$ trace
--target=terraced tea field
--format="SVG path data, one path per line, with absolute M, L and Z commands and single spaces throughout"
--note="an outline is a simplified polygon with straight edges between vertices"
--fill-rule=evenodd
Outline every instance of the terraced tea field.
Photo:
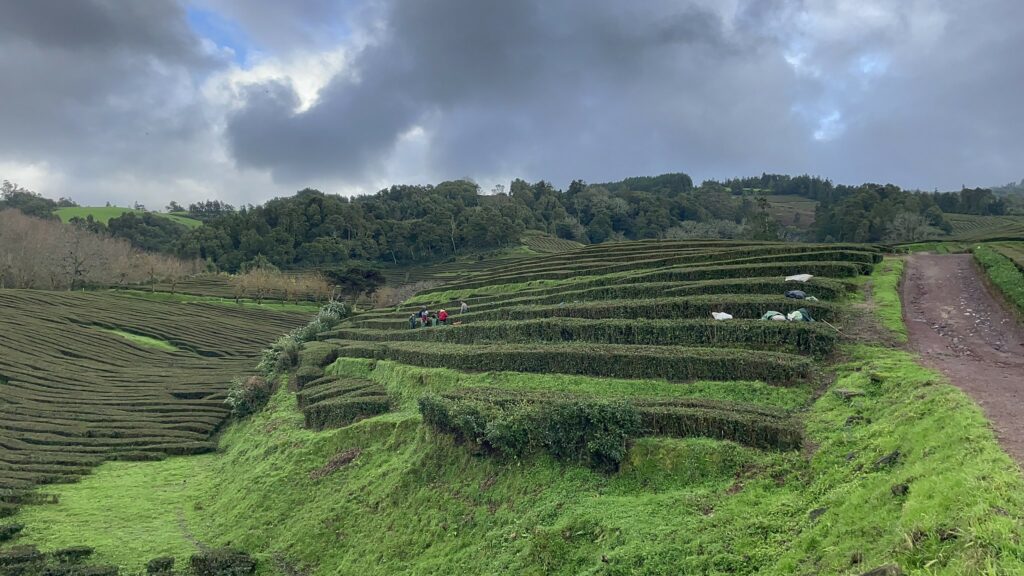
M 970 242 L 991 241 L 1024 240 L 1024 216 L 983 216 L 946 213 L 946 218 L 954 228 L 948 239 Z
M 13 513 L 16 507 L 39 497 L 32 489 L 44 484 L 75 482 L 105 460 L 157 460 L 170 455 L 205 453 L 216 448 L 210 437 L 226 419 L 225 392 L 232 378 L 251 372 L 267 342 L 308 321 L 308 315 L 249 308 L 231 308 L 217 305 L 164 303 L 110 293 L 82 293 L 0 290 L 0 517 Z
M 25 526 L 12 542 L 51 553 L 73 544 L 96 546 L 95 560 L 139 574 L 151 558 L 170 555 L 182 562 L 200 550 L 229 545 L 253 554 L 261 573 L 313 574 L 1017 574 L 1024 558 L 1024 481 L 973 402 L 895 344 L 902 320 L 898 289 L 902 260 L 884 260 L 873 246 L 714 242 L 622 242 L 462 269 L 453 264 L 443 282 L 399 305 L 300 330 L 302 347 L 277 343 L 278 357 L 264 357 L 289 384 L 278 388 L 263 409 L 226 427 L 215 453 L 149 462 L 109 462 L 74 484 L 46 487 L 54 500 L 22 508 L 7 522 Z M 44 310 L 19 324 L 48 326 L 56 333 L 45 357 L 20 362 L 56 365 L 55 374 L 16 400 L 70 409 L 26 423 L 19 405 L 5 435 L 27 435 L 17 453 L 4 446 L 10 485 L 26 474 L 74 475 L 101 459 L 209 450 L 208 433 L 222 415 L 222 377 L 253 366 L 239 334 L 252 334 L 254 351 L 291 325 L 280 317 L 274 330 L 175 312 L 174 323 L 156 321 L 164 308 L 112 324 L 124 302 L 58 293 L 20 304 Z M 409 318 L 423 306 L 452 311 L 452 324 L 410 328 Z M 55 442 L 75 442 L 70 461 L 27 429 L 46 425 Z M 766 311 L 788 313 L 803 308 L 816 322 L 761 320 Z M 180 378 L 136 367 L 174 360 Z M 9 503 L 36 498 L 17 487 L 5 489 Z M 174 347 L 178 352 L 146 348 L 140 335 Z M 89 337 L 105 352 L 64 356 L 59 350 L 91 350 Z M 32 384 L 32 369 L 22 366 L 19 389 Z M 131 442 L 146 436 L 148 444 L 133 447 L 92 443 Z M 800 289 L 816 300 L 785 298 L 790 289 Z M 799 272 L 815 275 L 806 284 L 785 279 Z M 181 323 L 217 335 L 199 339 Z M 225 357 L 203 356 L 221 348 L 240 350 Z M 22 355 L 41 353 L 16 337 Z M 728 312 L 734 319 L 713 321 L 711 312 Z
M 834 324 L 843 322 L 843 297 L 853 278 L 870 272 L 881 256 L 874 247 L 859 245 L 808 245 L 710 241 L 672 242 L 651 241 L 599 245 L 470 273 L 415 297 L 401 309 L 360 314 L 327 333 L 306 365 L 303 380 L 315 379 L 322 388 L 332 380 L 324 368 L 337 357 L 383 360 L 420 367 L 477 371 L 579 375 L 592 378 L 655 379 L 671 382 L 717 381 L 762 382 L 785 387 L 809 388 L 818 370 L 815 359 L 828 358 L 840 339 Z M 726 438 L 762 447 L 793 448 L 799 446 L 799 420 L 792 411 L 738 401 L 653 397 L 630 401 L 639 412 L 645 434 Z M 468 402 L 486 405 L 497 414 L 516 403 L 538 406 L 590 400 L 585 390 L 537 397 L 506 390 L 476 389 L 444 393 L 423 407 L 424 418 L 447 422 L 451 411 Z M 452 324 L 411 329 L 409 316 L 421 308 L 450 310 Z M 767 311 L 789 313 L 802 308 L 818 322 L 778 322 L 760 319 Z M 787 299 L 785 291 L 801 289 L 815 300 Z M 786 281 L 786 275 L 812 273 L 811 282 Z M 724 322 L 712 319 L 712 312 L 726 312 L 735 318 Z M 466 313 L 458 312 L 462 300 L 470 305 Z M 330 424 L 317 416 L 318 428 Z M 447 423 L 438 426 L 460 433 Z M 338 424 L 352 422 L 350 414 Z M 338 381 L 352 376 L 338 373 Z
M 993 244 L 992 247 L 1001 254 L 1011 260 L 1022 270 L 1024 270 L 1024 242 L 1002 242 Z

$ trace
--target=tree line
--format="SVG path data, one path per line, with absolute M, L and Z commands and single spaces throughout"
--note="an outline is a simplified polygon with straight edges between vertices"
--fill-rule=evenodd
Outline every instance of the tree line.
M 138 284 L 171 281 L 202 271 L 204 265 L 198 261 L 185 261 L 173 256 L 144 251 L 131 245 L 128 241 L 95 234 L 87 230 L 52 219 L 45 219 L 29 216 L 18 210 L 0 210 L 0 288 L 20 288 L 56 290 L 81 288 L 86 286 L 125 287 Z
M 545 181 L 531 183 L 518 179 L 485 193 L 472 181 L 460 180 L 431 185 L 396 185 L 373 194 L 348 198 L 309 189 L 256 206 L 235 207 L 215 199 L 183 206 L 171 201 L 167 211 L 188 215 L 205 223 L 194 230 L 152 213 L 127 213 L 104 224 L 88 218 L 73 221 L 79 228 L 125 240 L 142 249 L 207 261 L 220 270 L 235 273 L 259 257 L 279 268 L 345 269 L 358 263 L 403 264 L 432 261 L 517 245 L 524 230 L 534 230 L 585 243 L 656 238 L 678 239 L 697 238 L 882 242 L 908 242 L 938 236 L 951 229 L 945 213 L 1000 214 L 1007 212 L 1007 199 L 981 187 L 946 193 L 905 190 L 890 184 L 837 185 L 820 176 L 768 174 L 722 181 L 706 180 L 698 186 L 683 172 L 589 184 L 577 179 L 562 191 Z M 817 201 L 815 222 L 809 226 L 783 226 L 772 216 L 770 195 L 795 195 Z M 40 217 L 62 204 L 74 205 L 70 200 L 51 201 L 6 182 L 0 202 Z

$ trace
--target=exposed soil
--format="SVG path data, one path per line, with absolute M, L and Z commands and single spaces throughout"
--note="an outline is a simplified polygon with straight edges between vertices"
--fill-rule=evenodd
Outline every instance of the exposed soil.
M 907 259 L 902 289 L 903 311 L 911 346 L 921 357 L 925 364 L 942 372 L 956 385 L 965 391 L 981 406 L 993 425 L 998 439 L 1004 448 L 1020 464 L 1024 464 L 1024 328 L 996 296 L 992 296 L 970 254 L 933 255 L 929 254 L 914 254 Z

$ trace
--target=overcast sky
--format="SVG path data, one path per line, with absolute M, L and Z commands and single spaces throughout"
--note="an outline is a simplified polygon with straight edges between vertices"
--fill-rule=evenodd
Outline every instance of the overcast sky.
M 842 183 L 885 182 L 926 189 L 999 184 L 1024 178 L 1024 0 L 529 0 L 294 0 L 0 0 L 0 176 L 50 196 L 70 196 L 84 204 L 144 202 L 151 208 L 209 198 L 255 204 L 308 186 L 334 193 L 372 192 L 392 183 L 429 183 L 468 176 L 487 188 L 515 177 L 549 180 L 562 189 L 576 177 L 590 182 L 685 170 L 697 180 L 774 172 L 820 174 Z

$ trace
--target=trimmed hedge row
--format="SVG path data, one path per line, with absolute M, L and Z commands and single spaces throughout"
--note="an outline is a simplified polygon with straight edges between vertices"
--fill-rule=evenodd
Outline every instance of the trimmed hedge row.
M 733 441 L 763 449 L 792 450 L 802 446 L 802 433 L 798 421 L 785 411 L 744 404 L 688 398 L 664 399 L 603 400 L 585 395 L 548 391 L 518 391 L 499 388 L 465 388 L 439 395 L 429 395 L 419 399 L 419 407 L 425 423 L 442 432 L 449 433 L 480 450 L 517 458 L 543 449 L 559 459 L 585 462 L 593 467 L 609 471 L 617 469 L 624 458 L 630 437 L 645 435 L 684 437 L 706 437 Z
M 363 341 L 425 341 L 467 344 L 493 342 L 527 343 L 532 342 L 584 342 L 610 344 L 710 346 L 734 346 L 778 350 L 822 356 L 832 352 L 838 340 L 838 332 L 822 324 L 799 322 L 772 322 L 757 320 L 737 320 L 722 322 L 711 320 L 627 320 L 611 319 L 591 320 L 574 318 L 529 319 L 521 322 L 488 321 L 433 329 L 399 330 L 351 329 L 344 328 L 325 333 L 325 337 Z
M 737 318 L 758 319 L 767 311 L 776 310 L 785 313 L 805 307 L 815 319 L 832 321 L 838 315 L 838 306 L 825 302 L 811 302 L 770 295 L 710 295 L 621 301 L 617 300 L 574 303 L 565 305 L 552 305 L 516 306 L 473 312 L 458 316 L 458 321 L 469 322 L 493 320 L 518 321 L 541 318 L 630 319 L 687 319 L 710 318 L 712 312 L 728 312 Z M 407 321 L 400 318 L 372 318 L 352 321 L 352 325 L 360 328 L 395 329 L 409 328 Z
M 332 398 L 307 407 L 303 412 L 304 416 L 304 425 L 308 428 L 319 431 L 328 428 L 347 426 L 357 421 L 385 413 L 391 410 L 390 398 L 385 395 L 350 398 Z
M 984 270 L 989 279 L 1003 295 L 1009 301 L 1016 306 L 1018 313 L 1024 314 L 1024 272 L 1017 266 L 1015 262 L 988 246 L 980 245 L 972 250 L 974 258 Z
M 416 366 L 449 368 L 468 371 L 506 371 L 573 374 L 627 378 L 660 378 L 672 381 L 709 380 L 759 380 L 779 384 L 791 383 L 810 376 L 812 364 L 809 359 L 791 354 L 723 348 L 692 348 L 673 346 L 632 346 L 589 344 L 561 344 L 527 345 L 503 344 L 470 346 L 453 344 L 440 347 L 432 343 L 407 342 L 376 343 L 336 340 L 331 342 L 339 346 L 342 356 L 392 360 Z
M 310 387 L 298 393 L 297 398 L 299 405 L 303 412 L 305 427 L 320 431 L 326 428 L 346 426 L 360 420 L 388 412 L 391 408 L 391 401 L 383 386 L 369 380 L 341 378 Z
M 844 282 L 823 278 L 815 278 L 806 283 L 788 282 L 782 277 L 766 277 L 760 278 L 728 279 L 686 283 L 672 282 L 631 283 L 598 287 L 580 290 L 569 284 L 557 292 L 536 294 L 529 289 L 512 295 L 498 296 L 490 295 L 464 299 L 471 304 L 471 311 L 476 312 L 493 308 L 524 304 L 556 304 L 562 302 L 591 301 L 623 299 L 642 299 L 673 296 L 716 294 L 780 294 L 793 289 L 800 289 L 822 300 L 835 300 L 846 294 L 847 288 Z M 386 311 L 361 315 L 361 318 L 394 316 L 398 318 L 418 310 L 420 305 L 403 306 L 398 313 Z M 458 310 L 459 301 L 431 304 L 430 308 L 446 308 L 450 311 Z
M 807 273 L 818 277 L 837 278 L 853 277 L 870 272 L 873 266 L 868 264 L 827 261 L 811 261 L 796 263 L 777 262 L 758 264 L 726 265 L 686 268 L 668 268 L 639 273 L 598 276 L 587 276 L 580 281 L 529 290 L 533 294 L 551 294 L 563 291 L 570 285 L 578 289 L 585 289 L 603 286 L 620 285 L 625 282 L 634 283 L 657 282 L 692 282 L 712 280 L 779 276 L 783 277 L 799 273 Z M 498 283 L 488 283 L 474 286 L 445 286 L 422 292 L 421 295 L 452 290 L 470 289 Z
M 718 260 L 756 256 L 767 253 L 776 254 L 815 252 L 824 250 L 853 251 L 877 254 L 880 259 L 877 246 L 854 244 L 826 244 L 766 243 L 743 243 L 727 245 L 701 244 L 683 244 L 663 242 L 659 245 L 634 246 L 624 245 L 615 246 L 607 244 L 598 245 L 597 249 L 589 248 L 568 254 L 561 254 L 540 258 L 523 259 L 500 267 L 503 272 L 527 271 L 538 266 L 553 267 L 563 264 L 576 265 L 582 263 L 599 265 L 603 263 L 614 263 L 626 261 L 645 260 L 672 255 L 686 255 L 703 256 L 708 262 Z M 480 271 L 486 273 L 491 271 L 496 267 L 492 266 Z
M 667 268 L 689 270 L 703 270 L 710 267 L 703 266 L 680 264 L 674 259 L 661 259 L 595 268 L 587 266 L 531 273 L 483 276 L 470 278 L 464 281 L 444 285 L 432 291 L 470 289 L 489 285 L 528 282 L 534 280 L 559 280 L 581 275 L 610 275 L 643 270 L 655 270 Z M 844 262 L 856 267 L 859 273 L 866 273 L 873 265 L 874 256 L 864 253 L 856 253 L 859 259 L 847 260 L 842 257 L 847 253 L 832 251 L 821 251 L 797 254 L 773 255 L 720 261 L 714 268 L 723 268 L 729 266 L 755 266 L 762 263 L 775 264 L 788 263 L 787 269 L 802 268 L 802 262 Z M 730 275 L 697 277 L 693 279 L 705 279 L 735 277 Z M 740 277 L 750 275 L 742 273 Z
M 485 452 L 495 452 L 510 458 L 520 458 L 541 450 L 546 451 L 559 460 L 585 463 L 595 469 L 611 472 L 618 469 L 626 454 L 628 440 L 639 432 L 641 424 L 640 416 L 632 406 L 625 403 L 567 399 L 543 403 L 523 404 L 502 408 L 482 398 L 463 396 L 427 396 L 419 399 L 419 408 L 425 423 L 442 432 L 451 434 Z
M 847 250 L 812 250 L 798 249 L 790 251 L 772 246 L 772 249 L 689 253 L 669 255 L 658 254 L 648 258 L 632 258 L 624 262 L 611 264 L 601 261 L 573 261 L 552 264 L 547 268 L 541 262 L 519 270 L 500 269 L 472 275 L 467 281 L 481 285 L 542 279 L 561 279 L 577 275 L 582 271 L 592 274 L 609 274 L 633 270 L 661 268 L 672 266 L 696 266 L 710 263 L 727 264 L 744 264 L 770 261 L 774 262 L 783 261 L 792 262 L 825 260 L 830 261 L 844 261 L 874 264 L 880 255 L 868 252 Z M 448 288 L 466 285 L 462 283 Z

